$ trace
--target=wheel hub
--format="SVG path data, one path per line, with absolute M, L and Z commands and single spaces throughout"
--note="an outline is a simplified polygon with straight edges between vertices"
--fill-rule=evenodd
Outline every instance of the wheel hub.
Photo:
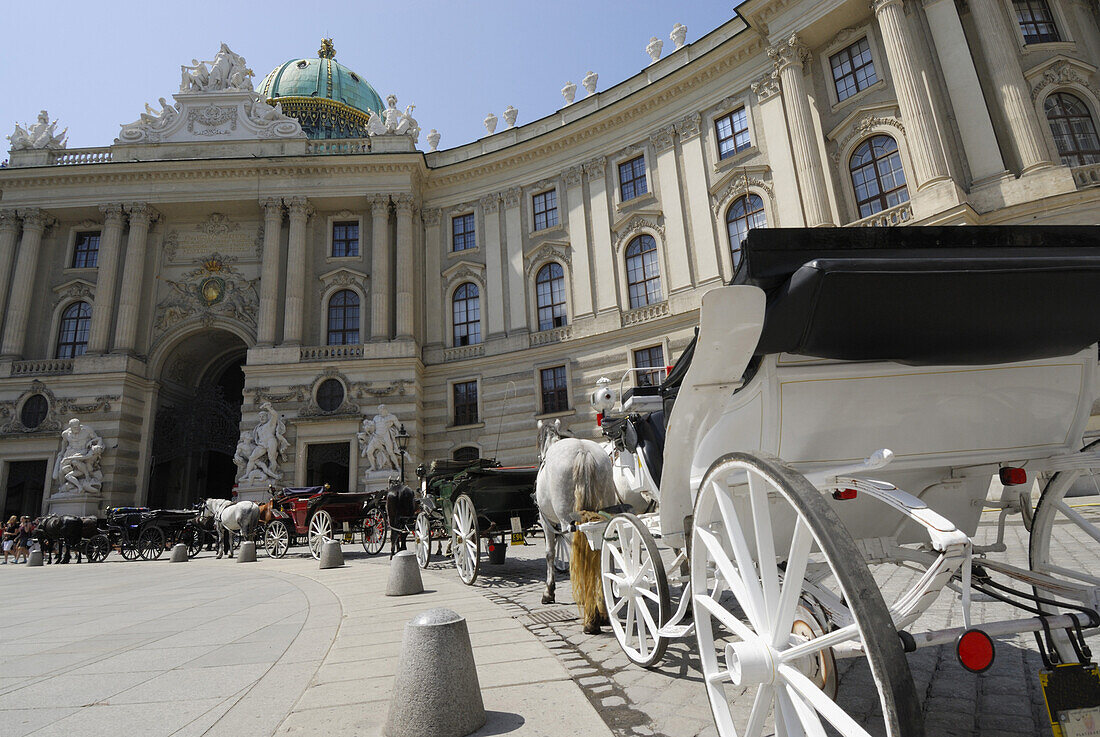
M 726 665 L 732 682 L 737 686 L 744 686 L 760 684 L 773 684 L 775 677 L 775 651 L 761 640 L 753 642 L 744 641 L 727 644 L 725 650 Z

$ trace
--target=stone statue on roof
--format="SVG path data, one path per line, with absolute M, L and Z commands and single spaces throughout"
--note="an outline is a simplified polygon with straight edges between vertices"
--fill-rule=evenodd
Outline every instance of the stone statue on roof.
M 46 110 L 41 110 L 36 123 L 26 125 L 26 129 L 17 123 L 12 134 L 6 138 L 11 142 L 11 150 L 38 149 L 62 149 L 66 147 L 67 128 L 56 134 L 57 119 L 51 122 Z

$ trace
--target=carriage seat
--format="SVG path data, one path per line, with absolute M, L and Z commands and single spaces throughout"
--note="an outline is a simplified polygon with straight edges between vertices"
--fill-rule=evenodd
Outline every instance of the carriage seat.
M 1095 297 L 1100 291 L 1100 228 L 1019 227 L 1005 228 L 913 228 L 749 231 L 744 260 L 732 283 L 758 285 L 767 292 L 767 307 L 756 355 L 784 353 L 850 361 L 882 360 L 914 365 L 966 365 L 1003 363 L 1075 354 L 1100 339 L 1100 316 Z
M 604 435 L 613 441 L 618 441 L 629 453 L 640 453 L 656 483 L 659 485 L 663 466 L 663 456 L 665 441 L 665 414 L 664 409 L 648 413 L 632 413 L 622 418 L 609 418 L 604 421 L 603 430 Z

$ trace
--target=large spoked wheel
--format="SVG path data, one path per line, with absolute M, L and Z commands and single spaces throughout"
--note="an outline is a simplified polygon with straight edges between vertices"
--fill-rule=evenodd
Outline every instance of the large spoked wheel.
M 88 541 L 87 552 L 88 557 L 91 562 L 101 562 L 107 557 L 110 551 L 110 543 L 107 535 L 101 533 L 94 536 Z
M 196 526 L 188 528 L 186 535 L 186 542 L 188 549 L 188 557 L 193 558 L 198 555 L 201 551 L 205 540 L 205 536 L 203 530 Z
M 138 538 L 137 546 L 140 557 L 144 560 L 156 560 L 164 552 L 165 546 L 165 536 L 163 531 L 159 527 L 151 526 L 142 530 Z
M 621 514 L 614 517 L 607 526 L 601 551 L 601 575 L 604 598 L 612 629 L 624 653 L 637 665 L 649 667 L 660 661 L 669 643 L 669 638 L 658 636 L 658 629 L 666 623 L 671 615 L 671 605 L 667 578 L 655 540 L 640 520 L 634 514 Z
M 418 564 L 422 569 L 426 569 L 430 562 L 431 532 L 431 527 L 430 520 L 426 512 L 421 512 L 417 515 L 414 529 L 415 543 L 415 551 Z
M 372 556 L 378 553 L 384 548 L 387 525 L 383 511 L 377 507 L 368 511 L 362 522 L 361 541 L 365 552 Z
M 1088 497 L 1100 494 L 1100 470 L 1091 469 L 1056 472 L 1046 482 L 1032 517 L 1029 545 L 1030 569 L 1073 585 L 1100 587 L 1100 577 L 1084 571 L 1076 559 L 1080 553 L 1080 543 L 1085 538 L 1100 544 L 1100 507 L 1094 506 L 1097 499 Z M 1076 662 L 1080 659 L 1064 631 L 1051 631 L 1051 639 L 1062 663 Z M 1047 614 L 1071 613 L 1048 605 L 1038 605 Z M 1047 599 L 1064 597 L 1036 588 L 1036 595 Z M 1095 450 L 1100 441 L 1094 441 L 1083 450 Z M 1071 493 L 1088 496 L 1066 498 Z
M 308 543 L 312 558 L 319 559 L 322 547 L 325 540 L 332 539 L 332 519 L 330 513 L 324 510 L 318 510 L 311 519 L 308 530 Z
M 270 557 L 277 558 L 281 558 L 285 556 L 290 546 L 289 534 L 285 524 L 280 521 L 274 521 L 267 524 L 265 528 L 263 537 L 265 549 Z
M 849 534 L 824 497 L 804 477 L 780 459 L 763 454 L 731 453 L 716 461 L 705 476 L 696 501 L 692 534 L 690 589 L 703 675 L 717 730 L 722 737 L 757 737 L 763 734 L 790 735 L 826 734 L 826 725 L 846 737 L 879 734 L 908 737 L 924 734 L 920 705 L 899 639 L 880 591 Z M 846 711 L 844 693 L 835 701 L 827 691 L 833 659 L 830 649 L 841 644 L 858 645 L 864 659 L 851 667 L 869 666 L 872 683 L 877 684 L 880 710 L 871 716 Z M 820 595 L 829 595 L 842 616 L 841 626 L 821 636 L 804 621 L 804 583 L 808 574 Z
M 479 571 L 480 555 L 480 542 L 476 511 L 472 501 L 467 495 L 462 494 L 454 501 L 452 516 L 453 555 L 460 578 L 465 585 L 472 585 L 476 579 Z
M 121 537 L 119 544 L 119 550 L 125 560 L 130 561 L 138 559 L 140 555 L 137 536 L 127 529 Z

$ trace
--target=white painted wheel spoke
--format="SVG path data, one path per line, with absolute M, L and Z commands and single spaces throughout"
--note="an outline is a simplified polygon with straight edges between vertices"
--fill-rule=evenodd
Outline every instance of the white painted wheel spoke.
M 732 533 L 728 536 L 737 566 L 741 573 L 740 577 L 743 582 L 748 600 L 739 602 L 756 629 L 762 633 L 770 631 L 768 616 L 764 606 L 763 593 L 753 560 L 746 544 L 746 529 L 740 522 L 739 517 L 731 499 L 727 495 L 721 488 L 715 490 L 715 498 L 722 518 L 727 528 Z M 712 552 L 717 560 L 718 555 Z
M 618 613 L 631 599 L 626 598 L 622 598 L 610 608 L 608 613 L 609 617 Z
M 748 593 L 746 584 L 744 580 L 733 567 L 732 563 L 725 554 L 721 545 L 715 536 L 709 530 L 699 529 L 698 534 L 717 566 L 716 574 L 720 573 L 726 585 L 737 599 L 753 626 L 758 629 L 752 609 L 753 603 Z M 718 585 L 716 581 L 716 592 Z
M 767 715 L 771 712 L 774 701 L 774 688 L 768 684 L 761 684 L 754 698 L 753 704 L 743 733 L 744 737 L 761 737 Z
M 804 643 L 779 652 L 778 657 L 780 663 L 788 663 L 811 655 L 815 655 L 828 647 L 833 647 L 840 643 L 859 638 L 860 634 L 856 624 L 852 624 L 828 633 Z
M 1056 508 L 1060 511 L 1071 521 L 1075 523 L 1077 527 L 1094 539 L 1095 541 L 1100 542 L 1100 530 L 1082 515 L 1063 501 L 1059 500 L 1056 504 Z
M 703 608 L 728 629 L 743 640 L 751 642 L 760 639 L 758 635 L 717 602 L 706 595 L 697 595 L 694 599 L 694 604 Z
M 640 588 L 636 590 L 641 596 L 646 598 L 654 602 L 659 604 L 660 602 L 658 595 L 648 588 Z
M 869 737 L 868 733 L 837 704 L 832 700 L 814 683 L 792 666 L 784 664 L 779 666 L 779 676 L 818 713 L 842 734 L 846 737 Z
M 609 572 L 603 574 L 604 578 L 608 579 L 621 586 L 629 586 L 628 580 L 624 577 Z
M 757 549 L 757 564 L 761 580 L 765 617 L 775 621 L 779 599 L 779 582 L 774 543 L 774 537 L 768 500 L 767 480 L 750 471 L 747 475 L 749 484 L 752 517 Z
M 637 605 L 648 627 L 655 633 L 659 627 L 654 620 L 649 608 L 644 601 L 639 601 Z
M 776 626 L 772 639 L 772 646 L 777 648 L 784 644 L 793 623 L 795 612 L 803 586 L 803 581 L 809 560 L 809 553 L 813 542 L 812 533 L 801 518 L 798 518 L 793 534 L 781 593 L 775 616 Z
M 790 699 L 801 725 L 808 737 L 827 737 L 820 719 L 812 706 L 805 701 L 798 692 L 793 689 L 787 688 L 784 693 Z
M 620 570 L 626 571 L 626 564 L 622 555 L 615 545 L 609 545 L 608 549 L 611 556 Z M 620 543 L 622 538 L 620 533 Z
M 730 674 L 728 670 L 724 669 L 719 669 L 718 671 L 706 677 L 707 683 L 714 684 L 720 684 L 730 682 Z
M 627 598 L 627 610 L 624 628 L 627 633 L 634 633 L 636 615 L 635 606 L 635 601 L 631 598 Z
M 777 734 L 787 737 L 806 737 L 806 732 L 802 729 L 801 720 L 790 696 L 783 687 L 775 689 Z

